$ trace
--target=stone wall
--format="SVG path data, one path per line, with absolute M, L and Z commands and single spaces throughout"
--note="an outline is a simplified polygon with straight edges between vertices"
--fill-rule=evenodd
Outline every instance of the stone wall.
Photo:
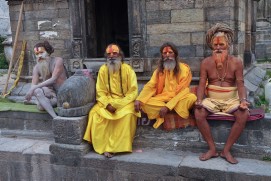
M 0 36 L 4 36 L 4 38 L 7 34 L 11 33 L 10 26 L 9 12 L 7 2 L 4 0 L 0 0 Z
M 245 39 L 245 0 L 238 1 L 230 0 L 225 0 L 221 1 L 215 0 L 190 0 L 186 1 L 172 0 L 168 1 L 168 0 L 163 1 L 157 0 L 146 0 L 147 22 L 147 57 L 159 57 L 159 47 L 166 41 L 170 41 L 176 44 L 180 52 L 180 56 L 186 60 L 194 71 L 199 69 L 199 61 L 210 54 L 210 49 L 206 46 L 205 35 L 208 29 L 213 25 L 219 22 L 227 24 L 234 29 L 235 33 L 236 33 L 235 40 L 233 47 L 233 51 L 234 55 L 239 56 L 243 58 Z
M 132 58 L 141 59 L 144 63 L 144 69 L 139 68 L 142 73 L 152 72 L 155 62 L 153 59 L 159 57 L 159 47 L 166 41 L 170 41 L 176 44 L 180 52 L 180 56 L 190 65 L 193 72 L 199 71 L 199 64 L 202 59 L 210 54 L 210 49 L 206 46 L 205 39 L 205 33 L 210 27 L 218 22 L 226 23 L 235 30 L 235 39 L 232 50 L 233 54 L 243 58 L 245 44 L 246 18 L 249 13 L 246 9 L 247 1 L 243 0 L 165 0 L 144 0 L 138 5 L 132 1 L 127 1 L 130 5 L 128 9 L 130 18 L 130 38 L 133 53 Z M 55 52 L 52 56 L 62 56 L 66 62 L 71 68 L 72 59 L 76 58 L 76 61 L 82 62 L 86 61 L 84 55 L 79 55 L 84 49 L 84 29 L 86 24 L 84 24 L 84 11 L 80 2 L 63 0 L 26 0 L 23 15 L 23 22 L 19 38 L 19 42 L 17 48 L 19 50 L 23 39 L 27 40 L 27 54 L 25 64 L 24 75 L 31 75 L 32 68 L 34 63 L 33 58 L 32 47 L 38 42 L 46 39 L 50 41 L 55 48 Z M 17 26 L 21 1 L 14 1 L 8 0 L 9 6 L 12 33 L 14 38 Z M 91 58 L 90 63 L 101 63 L 101 60 L 97 61 Z M 80 57 L 74 57 L 76 52 Z M 133 49 L 138 47 L 140 50 Z M 139 66 L 138 62 L 135 66 Z
M 19 55 L 23 39 L 27 41 L 26 58 L 24 65 L 24 69 L 23 75 L 31 75 L 32 73 L 33 66 L 35 63 L 33 51 L 32 49 L 36 43 L 48 40 L 55 50 L 52 56 L 60 56 L 67 62 L 68 59 L 71 58 L 71 34 L 69 12 L 68 2 L 65 0 L 60 0 L 56 1 L 52 0 L 46 1 L 34 1 L 32 2 L 24 1 L 24 9 L 23 14 L 22 25 L 20 29 L 17 47 L 17 57 Z M 9 6 L 11 27 L 13 38 L 14 39 L 16 32 L 21 5 L 21 1 L 9 1 Z

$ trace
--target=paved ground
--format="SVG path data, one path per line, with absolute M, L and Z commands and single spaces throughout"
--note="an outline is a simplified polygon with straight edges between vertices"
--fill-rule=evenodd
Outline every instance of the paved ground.
M 106 165 L 110 163 L 119 163 L 119 165 L 130 165 L 130 170 L 142 168 L 142 173 L 146 172 L 149 174 L 155 174 L 164 172 L 162 167 L 165 167 L 165 170 L 170 167 L 173 171 L 177 169 L 180 173 L 178 174 L 188 178 L 192 178 L 196 179 L 203 178 L 207 178 L 208 173 L 209 174 L 208 178 L 216 177 L 218 175 L 223 177 L 223 173 L 228 176 L 231 175 L 230 178 L 224 180 L 231 180 L 238 177 L 240 181 L 247 178 L 251 178 L 247 180 L 271 180 L 271 162 L 250 159 L 238 158 L 240 164 L 232 165 L 230 164 L 223 159 L 218 157 L 205 162 L 199 161 L 198 154 L 189 152 L 173 151 L 168 151 L 161 149 L 140 148 L 135 150 L 132 154 L 121 154 L 109 159 L 104 158 L 104 156 L 91 152 L 86 155 L 82 158 L 87 162 L 93 162 L 93 160 L 99 160 L 99 163 Z M 54 142 L 49 140 L 39 140 L 11 137 L 0 137 L 0 161 L 7 159 L 3 157 L 7 153 L 12 153 L 18 156 L 19 155 L 46 155 L 50 157 L 49 146 Z M 124 170 L 129 168 L 123 167 Z M 196 177 L 196 174 L 201 175 Z M 191 170 L 191 173 L 188 171 Z

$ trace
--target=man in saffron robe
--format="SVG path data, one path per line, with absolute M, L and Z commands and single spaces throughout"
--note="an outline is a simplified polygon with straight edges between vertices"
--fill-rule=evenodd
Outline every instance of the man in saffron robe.
M 146 113 L 149 119 L 157 119 L 153 126 L 154 128 L 158 128 L 164 121 L 165 116 L 169 111 L 174 110 L 180 117 L 184 118 L 188 118 L 189 114 L 189 110 L 194 104 L 196 100 L 196 96 L 190 92 L 189 86 L 192 79 L 192 75 L 189 66 L 185 64 L 180 62 L 177 49 L 175 45 L 171 43 L 167 42 L 162 45 L 160 49 L 161 56 L 158 67 L 154 72 L 150 80 L 144 87 L 140 94 L 137 98 L 135 102 L 135 110 L 137 111 L 141 110 Z
M 197 100 L 195 104 L 195 115 L 198 127 L 203 137 L 209 146 L 209 150 L 198 158 L 203 161 L 210 159 L 210 158 L 220 156 L 216 150 L 215 144 L 211 132 L 210 127 L 206 119 L 207 115 L 215 113 L 218 114 L 232 114 L 235 116 L 236 120 L 233 125 L 225 145 L 220 155 L 222 158 L 226 159 L 229 163 L 234 164 L 239 162 L 231 155 L 230 150 L 232 146 L 240 136 L 246 124 L 249 114 L 246 90 L 244 86 L 243 69 L 242 60 L 230 55 L 228 51 L 233 40 L 233 31 L 228 25 L 218 23 L 207 31 L 206 40 L 208 45 L 212 50 L 212 56 L 206 58 L 201 62 L 200 73 L 200 80 L 197 92 Z M 203 99 L 204 97 L 205 87 L 207 92 L 207 98 Z M 208 81 L 208 85 L 206 89 L 206 81 Z
M 136 129 L 137 117 L 140 117 L 140 114 L 134 111 L 134 101 L 138 94 L 138 88 L 136 75 L 133 69 L 127 64 L 123 62 L 124 58 L 124 55 L 120 47 L 115 44 L 110 44 L 106 49 L 105 56 L 108 62 L 100 67 L 96 84 L 96 98 L 97 102 L 91 110 L 89 116 L 88 124 L 85 132 L 84 139 L 93 145 L 95 151 L 100 154 L 104 154 L 105 157 L 111 158 L 115 153 L 122 152 L 132 152 L 132 145 Z

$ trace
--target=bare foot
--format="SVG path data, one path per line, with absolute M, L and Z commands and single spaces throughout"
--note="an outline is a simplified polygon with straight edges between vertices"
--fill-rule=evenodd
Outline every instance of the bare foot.
M 115 155 L 113 153 L 105 152 L 104 155 L 106 158 L 111 158 Z
M 219 155 L 216 151 L 212 151 L 211 150 L 207 151 L 207 152 L 202 154 L 201 156 L 200 154 L 199 160 L 204 161 L 209 160 L 209 159 L 218 157 Z
M 238 162 L 231 154 L 230 152 L 225 153 L 223 150 L 220 154 L 220 157 L 224 159 L 228 162 L 232 164 L 237 164 Z

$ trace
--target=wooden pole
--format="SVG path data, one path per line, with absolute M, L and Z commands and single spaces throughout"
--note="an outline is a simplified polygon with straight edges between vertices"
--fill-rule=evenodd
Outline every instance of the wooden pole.
M 1 94 L 5 95 L 7 90 L 9 80 L 12 68 L 14 56 L 15 56 L 15 52 L 17 44 L 18 37 L 21 25 L 22 17 L 23 7 L 24 3 L 22 0 L 21 9 L 20 7 L 20 12 L 17 26 L 15 38 L 13 48 L 11 59 L 9 65 L 8 74 L 6 82 L 3 93 Z

